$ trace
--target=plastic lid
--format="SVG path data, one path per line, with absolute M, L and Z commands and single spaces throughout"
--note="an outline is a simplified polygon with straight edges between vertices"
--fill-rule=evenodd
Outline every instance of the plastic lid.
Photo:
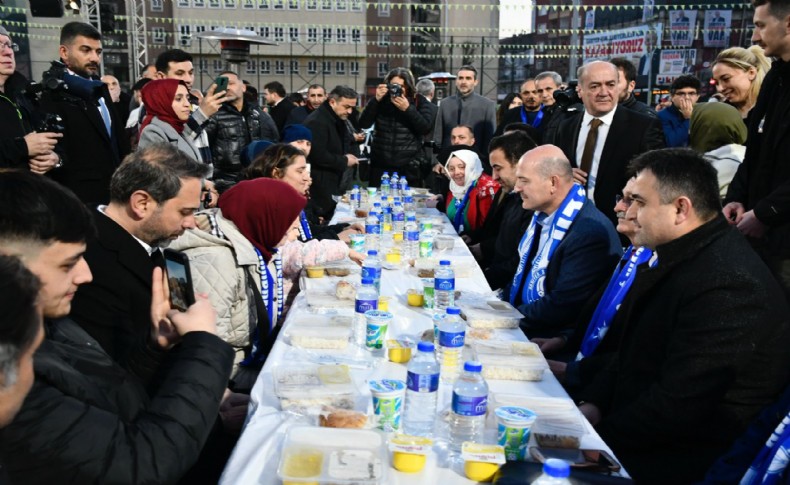
M 373 285 L 375 281 L 373 278 L 365 277 L 367 278 L 362 278 L 361 283 L 363 285 Z
M 378 251 L 376 250 L 368 250 L 367 254 L 370 256 L 374 256 L 378 255 Z
M 359 187 L 359 185 L 355 185 L 357 184 L 353 185 L 353 188 L 358 189 Z
M 449 266 L 451 265 L 451 261 L 447 260 L 441 260 L 440 262 L 440 266 Z
M 418 351 L 425 352 L 434 352 L 435 348 L 433 343 L 425 341 L 420 341 L 418 344 Z
M 393 204 L 397 207 L 401 207 L 402 206 L 401 202 L 397 201 Z
M 550 458 L 545 461 L 543 467 L 543 472 L 547 475 L 557 478 L 565 478 L 569 477 L 570 473 L 570 467 L 568 463 L 563 460 L 554 458 Z
M 456 315 L 460 315 L 461 311 L 462 310 L 458 307 L 452 306 L 451 307 L 447 307 L 446 312 L 448 314 Z
M 464 365 L 464 371 L 469 372 L 481 372 L 482 370 L 482 365 L 480 362 L 476 361 L 467 361 Z
M 411 215 L 407 217 L 407 220 L 410 221 L 416 221 L 416 217 L 412 215 Z
M 392 173 L 394 174 L 392 175 L 396 175 L 399 173 L 396 171 Z
M 376 202 L 375 204 L 374 202 L 374 207 L 379 207 L 382 205 L 378 202 Z

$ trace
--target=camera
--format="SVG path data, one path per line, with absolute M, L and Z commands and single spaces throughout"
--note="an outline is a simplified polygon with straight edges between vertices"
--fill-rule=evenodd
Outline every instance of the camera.
M 63 119 L 59 115 L 52 113 L 47 113 L 40 122 L 38 126 L 36 131 L 40 133 L 45 132 L 64 134 L 65 132 L 65 128 L 63 124 Z
M 568 87 L 562 90 L 558 89 L 553 92 L 553 96 L 558 109 L 560 110 L 564 110 L 572 105 L 582 103 L 582 100 L 580 99 L 576 90 L 577 82 L 573 81 L 568 83 Z
M 401 85 L 397 84 L 388 84 L 388 89 L 390 97 L 398 97 L 403 95 L 403 88 Z

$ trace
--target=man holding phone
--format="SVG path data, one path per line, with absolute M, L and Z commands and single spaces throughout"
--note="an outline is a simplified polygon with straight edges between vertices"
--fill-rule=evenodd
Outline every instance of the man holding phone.
M 110 187 L 110 204 L 99 207 L 93 214 L 98 231 L 97 236 L 88 240 L 85 258 L 93 270 L 93 281 L 85 285 L 74 298 L 72 318 L 88 332 L 117 363 L 126 364 L 132 352 L 146 343 L 150 318 L 151 289 L 150 274 L 155 266 L 163 266 L 164 260 L 159 247 L 182 234 L 186 229 L 195 227 L 194 213 L 199 207 L 202 180 L 208 172 L 207 166 L 193 160 L 171 145 L 157 144 L 140 149 L 128 157 L 113 175 Z

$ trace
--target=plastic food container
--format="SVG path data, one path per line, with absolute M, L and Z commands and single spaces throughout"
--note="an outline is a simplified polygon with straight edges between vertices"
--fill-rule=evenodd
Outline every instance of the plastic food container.
M 433 442 L 430 438 L 406 435 L 393 435 L 389 441 L 389 448 L 392 452 L 392 463 L 394 468 L 399 471 L 407 473 L 417 473 L 423 469 L 427 460 L 427 454 L 430 452 Z
M 504 446 L 507 460 L 514 461 L 525 460 L 527 456 L 527 446 L 529 442 L 530 431 L 536 419 L 536 414 L 527 408 L 514 406 L 503 406 L 495 409 L 495 414 L 497 422 L 497 430 L 498 444 Z
M 391 362 L 398 363 L 405 363 L 409 362 L 412 356 L 415 345 L 411 340 L 403 339 L 391 339 L 386 341 L 387 353 L 388 358 Z
M 351 327 L 333 326 L 328 327 L 312 326 L 298 326 L 294 327 L 289 327 L 285 334 L 290 338 L 291 345 L 301 348 L 310 349 L 345 349 L 348 345 L 352 331 Z
M 538 345 L 531 342 L 526 342 L 499 340 L 477 340 L 472 346 L 473 350 L 480 353 L 490 354 L 511 355 L 538 356 L 543 356 Z
M 296 366 L 278 366 L 273 369 L 274 387 L 275 395 L 279 398 L 282 409 L 305 414 L 313 414 L 318 412 L 323 405 L 345 409 L 353 409 L 357 392 L 349 373 L 348 367 L 344 365 L 315 365 L 307 364 Z
M 379 428 L 387 432 L 396 431 L 400 428 L 403 404 L 405 396 L 405 384 L 403 381 L 390 379 L 373 380 L 369 384 L 373 402 L 374 412 L 379 420 Z
M 387 296 L 380 296 L 378 300 L 378 304 L 377 308 L 379 311 L 383 311 L 385 312 L 389 311 L 389 303 L 391 299 L 391 297 Z
M 424 303 L 424 296 L 422 290 L 413 289 L 409 289 L 407 292 L 407 302 L 409 306 L 418 307 L 422 307 Z
M 581 444 L 581 439 L 586 433 L 586 428 L 581 415 L 571 399 L 562 398 L 514 395 L 502 393 L 495 393 L 488 409 L 496 409 L 502 406 L 519 406 L 528 408 L 536 414 L 537 418 L 532 428 L 531 432 L 539 446 L 555 448 L 579 448 Z
M 384 438 L 381 434 L 370 430 L 326 428 L 301 426 L 291 428 L 286 434 L 277 473 L 284 484 L 328 483 L 341 484 L 376 485 L 386 483 L 388 464 Z
M 468 325 L 473 328 L 518 328 L 523 315 L 514 307 L 510 303 L 499 300 L 491 300 L 487 301 L 460 301 L 458 304 Z
M 447 235 L 437 235 L 434 239 L 434 249 L 438 251 L 442 251 L 451 250 L 454 248 L 454 237 Z
M 305 268 L 308 278 L 323 278 L 325 274 L 325 266 L 307 266 Z
M 486 482 L 491 481 L 502 464 L 506 462 L 504 447 L 499 445 L 486 445 L 469 442 L 465 442 L 462 446 L 462 457 L 464 461 L 464 470 L 467 478 L 480 482 Z
M 543 356 L 519 355 L 514 354 L 506 355 L 480 352 L 474 351 L 475 356 L 474 360 L 480 361 L 483 366 L 482 374 L 486 379 L 493 380 L 539 381 L 543 379 L 544 371 L 548 369 L 548 364 Z

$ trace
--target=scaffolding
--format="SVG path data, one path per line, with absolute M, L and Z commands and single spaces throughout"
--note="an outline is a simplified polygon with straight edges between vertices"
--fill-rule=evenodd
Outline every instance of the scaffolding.
M 130 79 L 133 83 L 140 78 L 143 69 L 148 63 L 147 32 L 145 16 L 145 0 L 126 0 L 126 9 L 128 17 L 129 26 L 128 31 L 128 44 L 131 48 L 129 61 Z

